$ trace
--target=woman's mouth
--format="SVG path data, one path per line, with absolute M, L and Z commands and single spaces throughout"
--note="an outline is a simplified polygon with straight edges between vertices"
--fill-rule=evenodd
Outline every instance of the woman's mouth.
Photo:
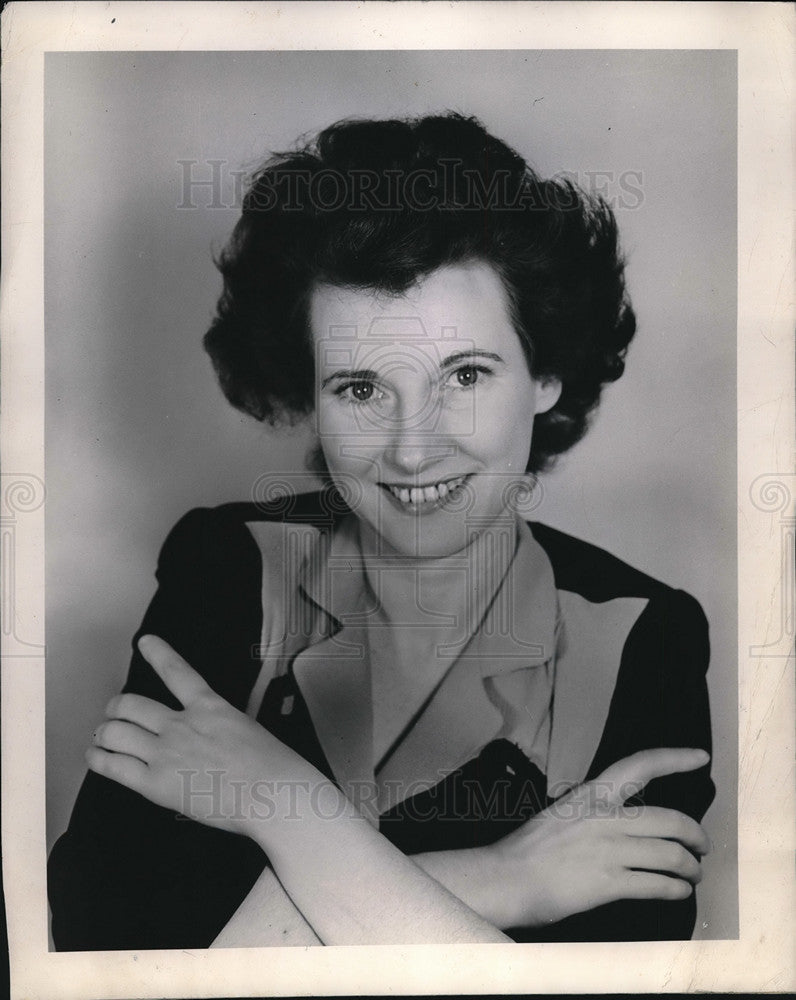
M 407 485 L 382 483 L 381 486 L 402 505 L 410 509 L 438 503 L 458 491 L 469 477 L 465 475 L 426 485 L 411 486 Z

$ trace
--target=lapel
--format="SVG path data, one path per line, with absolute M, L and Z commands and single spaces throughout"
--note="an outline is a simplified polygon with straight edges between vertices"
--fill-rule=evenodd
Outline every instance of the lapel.
M 621 598 L 594 604 L 576 593 L 560 591 L 561 627 L 558 644 L 551 733 L 547 772 L 549 795 L 556 798 L 567 788 L 583 781 L 596 752 L 605 726 L 624 648 L 629 632 L 648 602 L 641 598 Z
M 316 608 L 298 600 L 300 583 L 303 573 L 312 568 L 322 555 L 325 536 L 314 525 L 286 522 L 259 521 L 246 523 L 260 551 L 262 567 L 261 590 L 262 622 L 258 648 L 254 652 L 261 662 L 261 667 L 249 696 L 246 712 L 253 718 L 257 717 L 267 686 L 276 674 L 285 672 L 286 664 L 295 653 L 322 638 L 328 631 L 327 617 Z
M 335 777 L 343 791 L 370 820 L 376 821 L 378 814 L 373 767 L 371 687 L 367 653 L 367 640 L 364 624 L 345 625 L 334 635 L 326 638 L 300 652 L 293 661 L 293 674 L 308 710 L 319 742 Z
M 373 760 L 371 687 L 366 630 L 369 618 L 376 609 L 369 604 L 355 516 L 347 515 L 333 534 L 319 535 L 316 547 L 303 562 L 297 597 L 326 618 L 321 634 L 295 657 L 292 663 L 293 674 L 308 710 L 320 744 L 337 782 L 347 796 L 371 822 L 378 823 Z

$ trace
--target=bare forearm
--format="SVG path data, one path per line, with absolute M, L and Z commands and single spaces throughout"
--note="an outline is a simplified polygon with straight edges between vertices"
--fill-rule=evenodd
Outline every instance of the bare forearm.
M 496 857 L 488 847 L 433 852 L 414 855 L 410 859 L 425 872 L 489 923 L 499 928 L 512 926 L 505 903 L 505 894 L 500 891 L 501 884 Z
M 244 901 L 214 943 L 213 947 L 301 946 L 318 945 L 322 942 L 288 894 L 271 868 L 266 868 Z M 494 891 L 498 880 L 493 875 L 494 858 L 487 849 L 480 848 L 413 855 L 411 860 L 440 885 L 490 924 L 497 927 L 507 926 L 499 892 Z
M 498 942 L 509 940 L 496 928 L 383 838 L 356 810 L 333 784 L 322 780 L 316 783 L 311 809 L 307 805 L 288 817 L 275 816 L 252 828 L 250 834 L 267 852 L 282 885 L 324 944 L 365 944 Z
M 211 946 L 217 948 L 279 946 L 308 946 L 321 944 L 320 940 L 288 895 L 271 868 L 266 867 L 246 898 Z
M 265 869 L 246 898 L 211 946 L 219 948 L 272 946 L 306 946 L 321 945 L 321 941 L 282 885 L 270 867 Z M 483 849 L 436 852 L 412 856 L 411 860 L 445 889 L 493 926 L 500 927 L 504 919 L 500 905 L 500 894 L 494 891 L 495 881 L 490 875 L 491 854 Z

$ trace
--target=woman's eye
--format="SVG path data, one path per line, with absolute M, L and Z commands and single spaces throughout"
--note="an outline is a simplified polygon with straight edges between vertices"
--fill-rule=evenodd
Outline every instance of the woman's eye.
M 359 381 L 350 383 L 341 387 L 338 391 L 338 395 L 354 403 L 366 403 L 381 397 L 373 383 L 366 381 Z
M 364 383 L 356 383 L 350 387 L 350 395 L 359 402 L 365 402 L 372 398 L 374 391 L 372 384 L 363 382 Z
M 454 387 L 469 388 L 475 385 L 482 374 L 488 374 L 488 370 L 480 366 L 472 365 L 466 365 L 457 369 L 452 373 L 450 382 Z

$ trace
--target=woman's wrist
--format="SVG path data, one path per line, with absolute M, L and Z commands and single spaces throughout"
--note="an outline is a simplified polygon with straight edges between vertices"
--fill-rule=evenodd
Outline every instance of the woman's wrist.
M 273 860 L 283 848 L 322 834 L 321 824 L 326 824 L 343 817 L 358 818 L 359 814 L 334 783 L 306 761 L 298 758 L 291 767 L 289 773 L 273 781 L 264 782 L 252 800 L 252 808 L 246 820 L 245 833 L 259 845 Z
M 425 853 L 412 856 L 412 860 L 427 873 L 493 926 L 503 929 L 515 925 L 506 886 L 506 863 L 502 852 L 497 849 L 495 844 L 481 847 Z

